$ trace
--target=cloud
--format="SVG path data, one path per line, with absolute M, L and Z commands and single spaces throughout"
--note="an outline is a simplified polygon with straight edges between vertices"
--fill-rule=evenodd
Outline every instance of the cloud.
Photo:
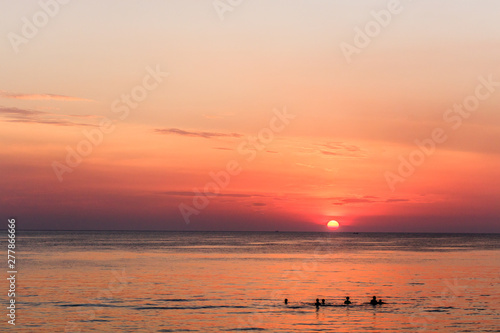
M 363 198 L 346 198 L 341 200 L 344 204 L 357 203 L 364 203 L 377 202 L 377 201 L 369 199 Z
M 157 129 L 153 130 L 157 133 L 164 134 L 171 134 L 192 137 L 199 137 L 208 139 L 222 137 L 231 137 L 238 138 L 243 136 L 242 134 L 234 133 L 226 133 L 212 132 L 192 131 L 188 131 L 174 128 L 171 128 L 167 129 Z
M 4 122 L 37 124 L 41 124 L 63 126 L 96 126 L 92 124 L 73 122 L 63 118 L 98 118 L 98 116 L 88 115 L 63 115 L 42 111 L 25 109 L 21 109 L 13 107 L 0 107 L 0 117 L 2 117 Z
M 320 150 L 321 153 L 327 155 L 331 155 L 335 156 L 342 155 L 342 154 L 334 152 L 332 152 L 324 150 Z
M 44 124 L 52 125 L 65 126 L 89 126 L 94 127 L 97 125 L 79 123 L 69 122 L 71 121 L 57 120 L 40 120 L 20 119 L 17 119 L 13 120 L 5 120 L 5 122 L 20 123 Z
M 233 197 L 242 198 L 261 197 L 265 197 L 264 195 L 258 194 L 254 194 L 232 193 L 223 193 L 215 194 L 217 193 L 212 193 L 212 195 L 219 197 Z M 192 197 L 196 196 L 196 193 L 192 191 L 165 191 L 163 192 L 159 192 L 162 194 L 172 196 L 181 196 Z
M 341 142 L 329 142 L 331 143 L 321 144 L 318 146 L 323 147 L 318 151 L 322 154 L 332 156 L 360 157 L 364 157 L 365 155 L 360 147 L 355 145 L 351 145 Z
M 89 99 L 82 98 L 62 95 L 52 94 L 30 94 L 16 93 L 8 92 L 0 90 L 0 97 L 5 98 L 17 99 L 24 100 L 46 100 L 69 101 L 77 101 L 94 102 L 93 100 Z
M 389 203 L 394 202 L 407 202 L 411 200 L 408 199 L 387 199 L 385 202 Z
M 50 114 L 48 112 L 32 110 L 21 109 L 13 107 L 8 108 L 6 107 L 0 107 L 0 115 L 15 116 L 19 116 L 28 117 L 38 115 Z
M 344 143 L 340 142 L 333 142 L 323 145 L 326 147 L 333 150 L 344 150 L 353 152 L 357 151 L 361 151 L 360 147 L 353 145 L 348 145 Z
M 365 203 L 392 203 L 403 202 L 407 202 L 411 201 L 408 199 L 394 198 L 384 199 L 373 196 L 364 196 L 362 197 L 347 197 L 333 198 L 329 198 L 335 200 L 334 204 L 337 205 L 360 204 Z

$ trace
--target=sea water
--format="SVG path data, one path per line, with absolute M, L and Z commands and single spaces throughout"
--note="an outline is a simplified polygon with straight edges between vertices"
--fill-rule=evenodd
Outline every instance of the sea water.
M 123 232 L 109 231 L 49 232 L 19 231 L 17 241 L 17 298 L 16 331 L 25 332 L 237 332 L 241 331 L 288 332 L 500 332 L 500 235 L 468 234 L 297 233 L 219 232 Z M 373 295 L 387 303 L 373 306 L 368 303 Z M 326 306 L 314 307 L 316 298 L 325 300 Z M 342 305 L 347 295 L 353 303 L 348 306 Z

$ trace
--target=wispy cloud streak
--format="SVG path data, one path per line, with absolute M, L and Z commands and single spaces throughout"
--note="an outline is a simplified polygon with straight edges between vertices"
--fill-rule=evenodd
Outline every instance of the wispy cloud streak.
M 266 197 L 265 195 L 257 194 L 232 193 L 210 193 L 208 194 L 213 194 L 218 196 L 219 197 L 230 197 L 241 198 L 262 197 Z M 183 196 L 192 197 L 196 195 L 196 193 L 187 191 L 163 191 L 165 192 L 161 192 L 161 194 L 172 196 Z
M 214 138 L 225 137 L 239 138 L 244 135 L 237 133 L 225 133 L 215 132 L 193 131 L 188 131 L 175 128 L 170 128 L 168 129 L 156 129 L 154 130 L 156 133 L 169 135 L 170 134 L 191 137 L 196 137 L 208 139 Z
M 404 202 L 408 202 L 411 200 L 407 199 L 397 198 L 393 198 L 385 199 L 372 196 L 365 196 L 361 197 L 344 197 L 330 198 L 336 201 L 333 203 L 336 205 L 363 204 L 380 203 L 391 203 Z
M 64 115 L 51 113 L 43 111 L 23 109 L 12 107 L 0 107 L 0 116 L 4 122 L 36 124 L 41 124 L 63 126 L 96 126 L 92 124 L 73 122 L 63 118 L 98 118 L 98 116 L 90 115 Z
M 365 155 L 360 147 L 354 145 L 350 145 L 342 142 L 330 142 L 330 143 L 318 145 L 322 148 L 319 151 L 321 154 L 331 156 L 357 157 L 364 157 Z
M 70 96 L 61 95 L 53 94 L 32 94 L 16 93 L 4 91 L 0 90 L 0 97 L 5 98 L 17 99 L 22 100 L 46 100 L 69 101 L 78 101 L 93 102 L 93 100 L 89 99 L 82 98 Z

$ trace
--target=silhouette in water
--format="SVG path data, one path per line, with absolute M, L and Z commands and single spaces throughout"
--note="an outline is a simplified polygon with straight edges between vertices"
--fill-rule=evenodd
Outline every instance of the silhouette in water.
M 316 298 L 316 303 L 315 304 L 316 308 L 319 308 L 320 304 L 321 305 L 318 298 L 317 300 Z
M 344 302 L 345 305 L 351 304 L 350 297 L 346 297 L 346 300 Z
M 370 304 L 375 305 L 379 304 L 376 298 L 376 296 L 373 296 L 372 301 L 371 299 Z
M 321 304 L 322 305 L 324 306 L 325 304 L 325 299 L 322 299 Z
M 285 299 L 284 302 L 284 304 L 288 304 L 288 299 Z
M 383 299 L 379 299 L 377 303 L 378 304 L 387 304 L 381 300 Z

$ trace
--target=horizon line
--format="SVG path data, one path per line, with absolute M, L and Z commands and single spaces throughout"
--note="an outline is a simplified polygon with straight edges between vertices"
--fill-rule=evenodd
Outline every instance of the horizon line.
M 391 233 L 398 234 L 477 234 L 500 235 L 500 232 L 449 232 L 415 231 L 302 231 L 278 230 L 274 231 L 264 230 L 175 230 L 153 229 L 15 229 L 18 231 L 51 232 L 79 231 L 100 232 L 116 231 L 117 232 L 215 232 L 230 232 L 253 233 L 309 233 L 348 234 L 354 234 L 367 233 L 376 234 L 374 233 L 385 234 Z

